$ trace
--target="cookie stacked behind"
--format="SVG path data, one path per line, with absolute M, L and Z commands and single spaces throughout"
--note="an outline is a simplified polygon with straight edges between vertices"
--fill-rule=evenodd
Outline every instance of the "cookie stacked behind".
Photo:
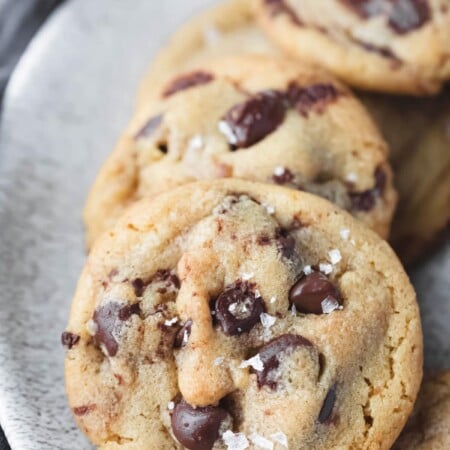
M 64 341 L 67 346 L 66 373 L 68 399 L 78 424 L 94 443 L 103 449 L 173 449 L 205 450 L 269 449 L 390 448 L 412 409 L 421 379 L 422 349 L 420 320 L 414 292 L 402 267 L 389 246 L 361 222 L 324 199 L 294 189 L 234 179 L 196 182 L 135 203 L 113 228 L 96 242 L 80 279 Z
M 226 57 L 201 64 L 166 81 L 155 94 L 156 100 L 148 102 L 133 119 L 114 152 L 101 170 L 88 198 L 84 214 L 89 244 L 114 223 L 127 206 L 142 197 L 153 196 L 168 189 L 197 180 L 231 177 L 278 184 L 311 192 L 326 198 L 352 213 L 384 237 L 388 236 L 396 201 L 386 145 L 368 114 L 351 92 L 334 78 L 318 70 L 292 63 L 280 58 L 254 55 L 243 57 Z
M 281 54 L 285 52 L 296 60 L 311 62 L 326 68 L 352 86 L 389 92 L 394 91 L 395 95 L 358 94 L 375 119 L 391 149 L 391 163 L 395 170 L 396 186 L 399 192 L 399 205 L 392 229 L 391 242 L 404 264 L 416 261 L 432 247 L 447 228 L 450 217 L 450 136 L 448 124 L 450 119 L 450 106 L 448 89 L 435 97 L 425 98 L 400 97 L 398 93 L 412 93 L 417 94 L 435 92 L 448 77 L 448 61 L 450 6 L 447 1 L 399 1 L 369 0 L 354 2 L 341 0 L 333 2 L 280 0 L 230 0 L 201 14 L 179 30 L 156 58 L 142 82 L 137 101 L 138 110 L 153 100 L 168 78 L 173 78 L 177 73 L 191 71 L 196 65 L 214 57 L 236 54 Z M 392 25 L 401 23 L 403 32 L 398 32 Z M 277 32 L 283 28 L 283 37 Z M 260 30 L 256 17 L 262 25 Z

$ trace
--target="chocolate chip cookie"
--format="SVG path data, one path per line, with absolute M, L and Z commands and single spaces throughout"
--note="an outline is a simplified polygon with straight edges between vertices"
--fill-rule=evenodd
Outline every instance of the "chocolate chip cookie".
M 148 100 L 153 98 L 160 93 L 161 87 L 171 78 L 175 77 L 178 73 L 192 69 L 206 61 L 221 57 L 244 55 L 249 54 L 282 55 L 277 46 L 268 39 L 256 23 L 253 10 L 253 0 L 227 0 L 197 15 L 177 30 L 152 62 L 147 74 L 142 80 L 137 99 L 138 108 L 147 104 Z
M 421 329 L 415 295 L 407 277 L 389 246 L 359 221 L 326 200 L 304 192 L 273 185 L 230 179 L 192 183 L 137 203 L 94 245 L 79 282 L 63 343 L 67 346 L 66 379 L 69 402 L 79 426 L 99 448 L 150 449 L 218 449 L 272 448 L 277 449 L 390 448 L 410 414 L 421 379 L 422 352 Z
M 350 85 L 361 89 L 383 92 L 415 94 L 428 94 L 437 92 L 445 81 L 450 78 L 450 2 L 446 0 L 256 0 L 259 22 L 274 42 L 295 58 L 326 68 Z
M 127 205 L 145 196 L 152 196 L 171 188 L 197 180 L 230 177 L 273 183 L 311 192 L 327 198 L 349 211 L 383 236 L 387 236 L 396 201 L 385 143 L 364 108 L 346 88 L 332 77 L 314 69 L 299 66 L 282 59 L 259 56 L 246 56 L 216 60 L 169 80 L 161 89 L 158 100 L 150 102 L 133 119 L 114 152 L 101 170 L 88 198 L 84 214 L 89 244 L 103 231 L 112 225 Z
M 413 413 L 405 429 L 393 448 L 395 450 L 444 450 L 450 448 L 450 371 L 424 381 Z
M 395 184 L 399 194 L 399 202 L 392 226 L 391 241 L 403 262 L 410 263 L 415 261 L 434 245 L 440 242 L 440 237 L 446 234 L 450 220 L 450 90 L 446 89 L 439 96 L 424 99 L 375 95 L 363 95 L 361 99 L 370 112 L 390 145 L 391 154 L 390 159 L 395 175 Z

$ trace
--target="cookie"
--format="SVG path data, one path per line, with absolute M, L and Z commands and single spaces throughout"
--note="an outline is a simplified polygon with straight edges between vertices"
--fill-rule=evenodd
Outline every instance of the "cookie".
M 81 429 L 102 449 L 227 449 L 262 448 L 284 449 L 372 448 L 389 449 L 411 412 L 421 378 L 422 354 L 421 326 L 414 292 L 400 263 L 386 242 L 350 215 L 329 202 L 311 194 L 269 184 L 229 179 L 193 183 L 136 203 L 92 249 L 77 288 L 67 329 L 62 338 L 68 349 L 66 359 L 66 383 L 70 406 Z
M 252 0 L 228 0 L 199 14 L 178 29 L 155 58 L 141 83 L 137 100 L 138 109 L 142 106 L 146 106 L 147 102 L 155 97 L 167 80 L 174 77 L 181 72 L 186 72 L 207 61 L 221 57 L 245 55 L 249 54 L 276 55 L 280 56 L 282 52 L 264 34 L 256 23 L 254 18 Z
M 248 56 L 223 58 L 176 76 L 162 87 L 158 100 L 151 102 L 135 116 L 114 152 L 101 170 L 88 198 L 84 214 L 89 244 L 114 222 L 127 205 L 145 196 L 152 196 L 171 188 L 197 180 L 230 177 L 280 184 L 312 192 L 327 198 L 351 212 L 384 237 L 388 235 L 390 223 L 396 201 L 385 143 L 365 110 L 350 92 L 333 78 L 315 69 L 306 68 L 275 57 Z
M 256 0 L 257 15 L 261 25 L 273 41 L 295 58 L 325 68 L 353 87 L 379 92 L 423 95 L 437 92 L 445 81 L 450 78 L 450 1 L 443 0 Z
M 424 381 L 413 413 L 407 425 L 392 450 L 445 450 L 450 448 L 450 371 L 446 372 Z
M 440 241 L 441 236 L 445 236 L 450 219 L 450 92 L 448 88 L 437 97 L 423 99 L 377 95 L 365 95 L 361 98 L 389 143 L 391 152 L 390 159 L 395 175 L 394 182 L 399 194 L 398 207 L 393 221 L 391 237 L 392 244 L 404 263 L 411 263 L 416 261 Z

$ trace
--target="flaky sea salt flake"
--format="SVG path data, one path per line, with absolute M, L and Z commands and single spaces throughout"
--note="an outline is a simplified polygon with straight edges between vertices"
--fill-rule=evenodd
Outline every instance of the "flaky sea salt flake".
M 282 432 L 278 432 L 274 433 L 270 436 L 272 440 L 280 444 L 286 448 L 288 448 L 288 440 L 286 435 Z
M 232 145 L 236 145 L 237 143 L 237 139 L 233 131 L 230 126 L 226 121 L 222 120 L 220 122 L 219 120 L 218 128 L 221 133 L 227 138 L 228 143 Z
M 213 366 L 218 366 L 222 364 L 223 363 L 225 358 L 222 356 L 223 357 L 218 357 L 214 360 L 213 364 L 215 365 Z
M 164 325 L 169 327 L 177 323 L 179 319 L 176 317 L 173 318 L 168 320 L 167 319 L 164 323 Z
M 340 251 L 337 249 L 333 249 L 328 252 L 328 256 L 330 261 L 333 265 L 337 264 L 341 261 L 342 257 Z
M 244 369 L 248 367 L 252 367 L 254 370 L 259 371 L 263 371 L 264 367 L 264 365 L 261 359 L 259 354 L 258 354 L 253 357 L 249 359 L 244 361 L 240 364 L 239 368 Z
M 306 275 L 310 275 L 313 271 L 311 265 L 305 265 L 303 269 L 303 273 Z
M 176 404 L 172 401 L 170 401 L 167 406 L 168 410 L 172 411 L 174 409 L 175 405 Z
M 333 268 L 331 264 L 325 263 L 320 263 L 319 266 L 320 273 L 321 272 L 326 275 L 330 274 L 333 270 Z
M 268 328 L 272 327 L 275 323 L 276 321 L 276 317 L 272 316 L 271 315 L 266 313 L 262 313 L 260 316 L 260 319 L 262 324 L 264 328 Z
M 270 441 L 256 432 L 252 432 L 249 436 L 250 441 L 256 446 L 264 450 L 273 450 L 274 446 L 273 442 Z
M 91 319 L 86 324 L 86 329 L 91 336 L 93 336 L 97 333 L 98 327 L 96 323 Z
M 337 300 L 329 296 L 327 296 L 321 303 L 322 310 L 324 314 L 329 314 L 334 311 L 338 309 L 342 309 L 342 308 L 337 301 Z
M 227 450 L 244 450 L 249 447 L 249 443 L 244 433 L 234 433 L 230 430 L 228 430 L 223 433 L 222 438 L 224 442 L 227 447 Z
M 254 277 L 254 273 L 250 272 L 248 273 L 243 273 L 242 275 L 242 279 L 243 281 L 247 281 L 253 278 Z

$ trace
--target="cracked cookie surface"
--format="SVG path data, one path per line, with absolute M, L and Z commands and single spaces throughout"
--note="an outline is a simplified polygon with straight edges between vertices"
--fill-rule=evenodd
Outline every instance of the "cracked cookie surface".
M 282 449 L 371 448 L 390 449 L 411 411 L 421 379 L 422 352 L 421 329 L 414 291 L 391 248 L 364 225 L 329 202 L 306 193 L 269 184 L 229 179 L 197 182 L 136 203 L 93 247 L 78 285 L 63 342 L 67 347 L 66 382 L 69 402 L 80 428 L 102 449 L 207 449 L 267 448 Z
M 437 92 L 450 76 L 450 2 L 446 0 L 256 0 L 259 22 L 274 42 L 295 58 L 326 68 L 350 85 L 362 89 L 385 92 L 423 95 Z
M 422 385 L 413 414 L 409 420 L 407 425 L 392 450 L 444 450 L 450 448 L 450 370 L 435 377 L 425 379 Z
M 396 200 L 386 146 L 370 117 L 356 98 L 332 77 L 314 69 L 303 67 L 275 57 L 247 56 L 216 60 L 167 81 L 160 91 L 159 99 L 152 101 L 135 116 L 120 140 L 116 149 L 102 168 L 88 198 L 84 214 L 89 244 L 103 231 L 114 222 L 127 205 L 145 196 L 152 196 L 171 188 L 197 180 L 230 177 L 273 183 L 311 192 L 329 199 L 356 216 L 384 237 L 388 235 Z

